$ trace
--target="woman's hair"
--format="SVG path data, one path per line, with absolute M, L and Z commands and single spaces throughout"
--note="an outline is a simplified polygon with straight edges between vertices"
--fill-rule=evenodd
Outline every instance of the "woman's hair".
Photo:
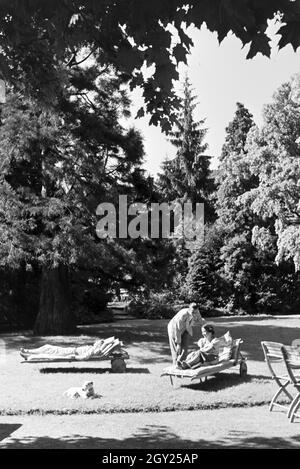
M 215 335 L 215 331 L 213 326 L 208 324 L 206 324 L 202 326 L 203 327 L 201 328 L 206 330 L 206 332 L 210 333 L 214 336 Z

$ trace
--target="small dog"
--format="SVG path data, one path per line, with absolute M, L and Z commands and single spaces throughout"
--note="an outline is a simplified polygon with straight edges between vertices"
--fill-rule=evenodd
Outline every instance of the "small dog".
M 67 390 L 62 394 L 72 398 L 78 398 L 80 397 L 85 399 L 95 397 L 94 387 L 93 386 L 93 382 L 89 382 L 87 381 L 80 387 L 72 387 Z

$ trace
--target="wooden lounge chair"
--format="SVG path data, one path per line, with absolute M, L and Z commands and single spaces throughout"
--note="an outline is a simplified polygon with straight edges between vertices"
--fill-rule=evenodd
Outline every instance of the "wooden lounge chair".
M 247 366 L 245 361 L 245 357 L 241 353 L 240 349 L 243 342 L 240 338 L 233 341 L 233 345 L 230 360 L 220 361 L 214 364 L 206 365 L 200 364 L 194 368 L 183 370 L 177 368 L 173 365 L 165 369 L 161 375 L 161 376 L 169 376 L 172 386 L 173 384 L 173 377 L 184 378 L 188 378 L 193 381 L 199 379 L 201 383 L 203 378 L 207 379 L 208 376 L 216 375 L 218 373 L 224 370 L 229 369 L 238 365 L 240 366 L 240 376 L 247 376 Z
M 267 365 L 271 374 L 272 379 L 276 382 L 279 388 L 275 393 L 270 403 L 269 409 L 271 412 L 274 406 L 286 409 L 288 412 L 291 405 L 284 405 L 277 402 L 278 398 L 281 397 L 282 393 L 286 395 L 290 403 L 292 404 L 293 398 L 286 388 L 291 384 L 290 376 L 287 374 L 279 373 L 276 368 L 284 362 L 282 351 L 283 344 L 275 342 L 269 342 L 263 341 L 261 343 Z
M 42 355 L 32 356 L 28 359 L 23 360 L 21 363 L 75 363 L 89 362 L 111 360 L 111 368 L 112 372 L 119 373 L 126 372 L 126 364 L 125 360 L 130 358 L 127 352 L 123 347 L 123 343 L 116 339 L 96 355 L 86 358 L 81 358 L 74 355 L 66 356 L 48 355 Z
M 295 417 L 300 415 L 297 415 L 297 411 L 300 405 L 300 376 L 295 375 L 295 370 L 300 370 L 300 353 L 299 348 L 292 346 L 282 346 L 281 349 L 282 354 L 289 378 L 290 378 L 290 382 L 294 387 L 296 391 L 296 394 L 290 405 L 288 412 L 288 417 L 292 423 Z

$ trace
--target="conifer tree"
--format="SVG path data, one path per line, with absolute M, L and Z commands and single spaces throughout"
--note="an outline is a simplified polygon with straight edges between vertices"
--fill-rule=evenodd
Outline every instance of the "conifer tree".
M 141 137 L 134 129 L 125 130 L 119 123 L 120 113 L 128 113 L 128 100 L 119 87 L 119 81 L 112 76 L 96 80 L 97 72 L 91 68 L 84 71 L 78 70 L 67 95 L 61 97 L 60 111 L 41 108 L 39 104 L 19 94 L 12 94 L 3 108 L 0 136 L 2 144 L 0 150 L 1 173 L 0 182 L 0 264 L 8 269 L 17 268 L 25 263 L 41 270 L 41 284 L 39 310 L 35 325 L 35 332 L 39 334 L 59 334 L 73 332 L 76 322 L 71 311 L 70 290 L 70 272 L 82 266 L 97 269 L 122 281 L 132 264 L 131 250 L 114 242 L 103 242 L 96 238 L 96 207 L 103 201 L 116 201 L 120 192 L 133 196 L 147 192 L 147 183 L 142 172 L 143 147 Z
M 196 122 L 194 119 L 194 111 L 196 107 L 196 98 L 193 94 L 191 84 L 187 76 L 183 85 L 183 96 L 181 100 L 176 123 L 175 128 L 171 133 L 170 141 L 177 149 L 176 157 L 172 160 L 164 162 L 162 167 L 163 171 L 159 176 L 158 184 L 161 189 L 164 198 L 169 201 L 180 199 L 189 200 L 192 202 L 205 202 L 209 191 L 209 171 L 210 157 L 203 154 L 207 149 L 208 145 L 204 141 L 207 131 L 204 127 L 205 119 Z
M 222 149 L 220 160 L 221 162 L 227 157 L 233 154 L 238 154 L 244 151 L 247 137 L 249 131 L 254 124 L 253 116 L 245 106 L 242 103 L 238 102 L 236 104 L 237 108 L 233 119 L 226 128 L 226 133 L 225 142 Z
M 194 112 L 197 105 L 190 81 L 186 76 L 183 85 L 183 93 L 181 98 L 175 127 L 170 135 L 170 140 L 177 150 L 175 158 L 169 161 L 165 161 L 162 166 L 162 172 L 159 176 L 158 181 L 158 188 L 160 192 L 161 201 L 170 202 L 178 201 L 179 203 L 191 202 L 194 210 L 197 203 L 204 203 L 205 221 L 209 220 L 213 213 L 211 202 L 209 198 L 213 188 L 211 176 L 209 168 L 210 161 L 210 157 L 204 154 L 208 147 L 204 140 L 208 129 L 204 128 L 205 118 L 197 122 L 194 117 Z M 176 267 L 177 277 L 174 281 L 177 284 L 181 283 L 187 272 L 188 259 L 191 253 L 191 246 L 194 242 L 187 242 L 184 236 L 180 235 L 179 238 L 173 241 L 176 251 L 174 262 Z
M 223 146 L 216 181 L 217 187 L 216 200 L 217 212 L 222 222 L 230 227 L 231 231 L 237 228 L 241 229 L 243 224 L 250 224 L 252 219 L 248 220 L 249 212 L 240 209 L 236 204 L 236 198 L 258 184 L 257 178 L 251 172 L 245 163 L 246 153 L 245 147 L 248 134 L 250 130 L 254 125 L 253 116 L 243 104 L 237 102 L 237 109 L 233 119 L 226 128 L 226 133 L 225 142 Z

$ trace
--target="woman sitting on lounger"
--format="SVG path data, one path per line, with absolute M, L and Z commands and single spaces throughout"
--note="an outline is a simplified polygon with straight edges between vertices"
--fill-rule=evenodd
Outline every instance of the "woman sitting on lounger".
M 27 349 L 21 348 L 20 353 L 24 359 L 30 361 L 66 359 L 85 360 L 95 356 L 104 356 L 113 349 L 120 344 L 119 340 L 112 337 L 105 340 L 102 339 L 98 340 L 92 345 L 73 347 L 64 347 L 47 344 L 38 348 L 32 349 Z
M 213 326 L 207 324 L 202 327 L 202 333 L 203 337 L 198 342 L 199 350 L 190 353 L 187 357 L 185 361 L 178 362 L 178 368 L 182 369 L 186 369 L 194 367 L 195 365 L 213 362 L 218 360 L 219 347 L 219 339 L 215 338 L 215 331 Z

